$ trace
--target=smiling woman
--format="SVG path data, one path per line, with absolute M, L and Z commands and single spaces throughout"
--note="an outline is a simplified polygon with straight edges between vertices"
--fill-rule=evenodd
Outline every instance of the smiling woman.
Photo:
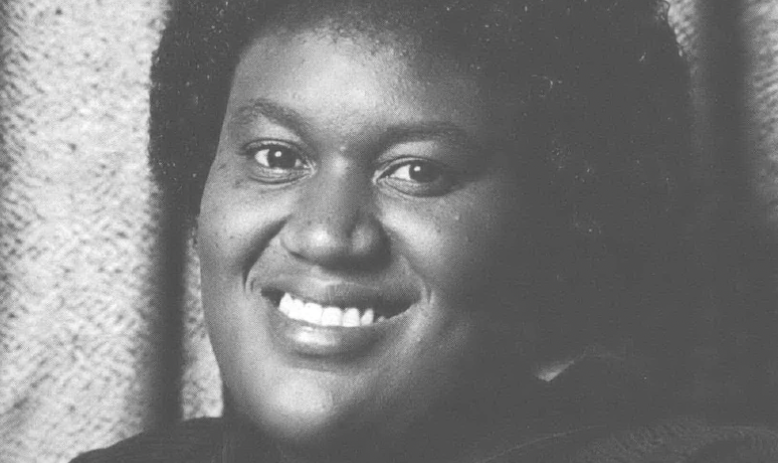
M 229 401 L 224 419 L 191 422 L 164 433 L 148 434 L 82 457 L 81 461 L 291 461 L 295 462 L 418 461 L 680 461 L 695 461 L 712 450 L 769 459 L 778 439 L 768 431 L 707 425 L 703 420 L 669 418 L 645 375 L 624 352 L 623 339 L 636 339 L 629 327 L 650 318 L 636 301 L 670 277 L 669 255 L 676 249 L 689 150 L 686 70 L 657 1 L 380 1 L 182 1 L 173 13 L 155 61 L 152 97 L 152 157 L 159 180 L 191 218 L 202 266 L 202 293 L 206 318 Z
M 234 399 L 248 409 L 250 418 L 277 438 L 298 441 L 321 440 L 345 449 L 349 440 L 391 439 L 428 410 L 452 386 L 475 379 L 492 383 L 492 379 L 471 373 L 475 364 L 489 360 L 491 373 L 507 374 L 509 363 L 499 364 L 493 352 L 479 352 L 496 321 L 509 322 L 530 303 L 522 292 L 511 291 L 512 307 L 503 306 L 491 296 L 509 294 L 491 276 L 499 273 L 497 255 L 520 241 L 522 201 L 518 182 L 508 166 L 514 154 L 507 148 L 490 151 L 480 147 L 486 143 L 505 144 L 492 133 L 500 123 L 491 113 L 475 78 L 427 52 L 401 59 L 395 45 L 382 45 L 363 37 L 337 37 L 325 28 L 260 36 L 244 50 L 234 76 L 218 150 L 203 195 L 197 230 L 202 268 L 204 307 L 219 310 L 207 319 L 222 371 Z M 527 265 L 517 251 L 511 268 Z M 359 320 L 358 326 L 343 326 L 350 320 Z M 244 117 L 248 105 L 253 117 Z

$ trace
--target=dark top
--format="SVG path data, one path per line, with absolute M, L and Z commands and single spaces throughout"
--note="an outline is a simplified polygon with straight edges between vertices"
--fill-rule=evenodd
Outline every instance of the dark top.
M 568 433 L 552 435 L 517 444 L 511 451 L 482 460 L 478 463 L 661 463 L 778 463 L 778 434 L 769 430 L 749 427 L 713 426 L 696 419 L 680 418 L 633 429 L 613 432 L 598 428 L 582 429 Z M 188 421 L 169 431 L 142 434 L 105 449 L 89 452 L 75 459 L 72 463 L 236 463 L 243 460 L 234 456 L 223 421 L 215 417 Z M 258 463 L 273 461 L 259 459 Z
M 763 427 L 724 425 L 688 416 L 670 416 L 659 408 L 647 390 L 642 375 L 625 374 L 623 368 L 599 359 L 593 362 L 581 362 L 561 375 L 546 387 L 537 415 L 530 425 L 524 424 L 516 429 L 516 441 L 473 463 L 764 463 L 778 463 L 778 432 Z M 245 430 L 223 418 L 204 418 L 185 422 L 171 429 L 141 434 L 106 449 L 89 452 L 75 459 L 72 463 L 241 463 L 246 462 L 275 463 L 278 459 L 269 445 L 253 444 L 248 450 L 244 443 L 255 440 L 246 437 Z M 526 430 L 528 426 L 536 431 L 528 436 Z

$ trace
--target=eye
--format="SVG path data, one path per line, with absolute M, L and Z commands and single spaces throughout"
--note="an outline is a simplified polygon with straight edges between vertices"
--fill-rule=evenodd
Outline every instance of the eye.
M 390 175 L 392 177 L 399 180 L 420 183 L 432 183 L 438 180 L 442 174 L 438 168 L 421 162 L 415 161 L 401 165 L 394 170 Z
M 266 144 L 254 149 L 253 157 L 256 162 L 262 166 L 271 169 L 298 169 L 303 168 L 305 164 L 301 157 L 289 147 L 279 144 Z
M 245 151 L 246 156 L 253 160 L 254 170 L 261 181 L 269 183 L 279 183 L 293 181 L 305 175 L 311 168 L 310 164 L 307 160 L 296 148 L 280 143 L 263 143 L 247 147 Z
M 391 165 L 381 176 L 379 180 L 387 184 L 396 190 L 402 193 L 414 196 L 436 196 L 444 194 L 451 190 L 456 184 L 455 177 L 450 170 L 436 163 L 424 160 L 408 160 Z

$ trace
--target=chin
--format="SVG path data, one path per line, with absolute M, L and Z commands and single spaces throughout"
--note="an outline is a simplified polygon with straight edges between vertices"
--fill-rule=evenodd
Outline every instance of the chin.
M 250 422 L 263 438 L 269 438 L 281 448 L 292 449 L 296 452 L 330 454 L 348 449 L 362 449 L 368 435 L 372 436 L 379 431 L 372 426 L 359 426 L 355 424 L 364 421 L 354 416 L 354 404 L 346 403 L 325 385 L 302 378 L 288 378 L 271 387 L 266 387 L 261 397 L 243 398 L 240 402 L 250 406 L 235 410 L 244 421 Z

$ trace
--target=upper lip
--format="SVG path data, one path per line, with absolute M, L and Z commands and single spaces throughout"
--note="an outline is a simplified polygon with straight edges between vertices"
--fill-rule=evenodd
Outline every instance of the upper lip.
M 395 315 L 405 310 L 418 299 L 418 292 L 409 286 L 392 283 L 386 285 L 374 286 L 352 281 L 305 276 L 280 274 L 261 284 L 262 291 L 266 296 L 279 298 L 284 293 L 288 293 L 298 298 L 324 306 L 333 306 L 343 308 L 355 307 L 361 309 L 373 308 L 378 313 L 387 316 Z

